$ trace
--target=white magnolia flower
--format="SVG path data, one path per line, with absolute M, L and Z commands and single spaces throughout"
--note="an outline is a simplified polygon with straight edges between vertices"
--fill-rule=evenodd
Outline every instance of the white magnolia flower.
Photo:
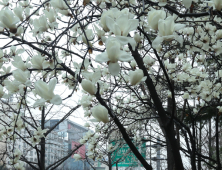
M 16 170 L 25 170 L 24 164 L 25 163 L 21 161 L 17 161 L 19 162 L 14 165 L 14 166 Z
M 92 30 L 93 29 L 89 29 L 85 30 L 85 35 L 83 32 L 82 36 L 82 40 L 87 46 L 89 42 L 89 46 L 92 47 L 92 43 L 89 41 L 92 41 L 94 38 L 94 34 Z
M 15 56 L 13 59 L 15 60 L 11 62 L 13 66 L 17 68 L 23 70 L 21 71 L 26 71 L 28 67 L 29 69 L 31 66 L 31 64 L 29 62 L 29 57 L 26 61 L 25 63 L 20 56 Z
M 90 94 L 92 95 L 96 94 L 97 90 L 96 86 L 95 85 L 96 82 L 100 79 L 101 75 L 102 74 L 98 71 L 92 74 L 93 73 L 85 73 L 81 74 L 87 79 L 82 80 L 81 84 L 82 88 Z
M 53 0 L 49 2 L 51 3 L 51 5 L 55 8 L 57 8 L 61 10 L 67 10 L 68 8 L 68 7 L 64 1 L 62 0 Z
M 22 154 L 21 151 L 16 148 L 14 154 L 13 152 L 14 158 L 15 160 L 19 160 Z
M 5 94 L 3 90 L 3 86 L 1 84 L 0 86 L 0 98 L 2 98 L 4 94 Z
M 36 136 L 32 136 L 30 139 L 31 143 L 33 147 L 41 141 L 41 139 L 40 138 Z
M 26 1 L 19 2 L 19 5 L 25 8 L 30 7 L 31 7 L 30 2 L 29 0 L 24 0 Z
M 73 157 L 75 160 L 76 161 L 81 160 L 83 158 L 78 154 L 74 154 Z
M 138 34 L 139 33 L 135 33 L 134 36 L 134 40 L 138 43 L 140 43 L 143 38 L 141 38 L 143 37 Z
M 222 7 L 222 1 L 220 0 L 212 0 L 210 1 L 205 1 L 205 2 L 210 4 L 208 5 L 215 7 L 213 8 L 219 11 L 221 11 Z
M 62 100 L 60 96 L 59 95 L 55 95 L 54 92 L 53 92 L 57 83 L 57 79 L 55 78 L 54 78 L 50 80 L 49 84 L 46 83 L 41 80 L 36 81 L 35 84 L 35 92 L 42 98 L 38 100 L 34 103 L 34 106 L 38 106 L 44 104 L 45 102 L 49 102 L 56 105 L 60 105 L 62 102 Z
M 167 0 L 159 0 L 159 1 L 158 5 L 161 6 L 165 6 L 167 4 Z
M 19 69 L 13 71 L 13 76 L 15 79 L 23 84 L 25 84 L 27 86 L 31 86 L 31 81 L 29 80 L 30 76 L 30 72 L 28 71 L 23 71 Z
M 158 30 L 158 23 L 160 19 L 165 19 L 166 17 L 166 12 L 162 10 L 153 10 L 149 12 L 148 15 L 148 22 L 152 29 L 154 30 Z
M 122 13 L 116 8 L 113 8 L 107 11 L 104 11 L 101 16 L 100 23 L 103 28 L 104 31 L 107 32 L 109 31 L 109 27 L 108 29 L 106 19 L 108 17 L 115 18 Z
M 30 32 L 33 32 L 33 35 L 36 36 L 38 34 L 40 34 L 47 31 L 49 27 L 49 25 L 48 25 L 46 17 L 43 15 L 37 19 L 34 19 L 33 23 L 34 29 Z
M 173 39 L 177 40 L 180 44 L 182 47 L 183 42 L 183 38 L 175 33 L 175 31 L 177 31 L 185 27 L 187 25 L 183 24 L 175 24 L 173 15 L 169 17 L 168 16 L 165 20 L 161 19 L 158 22 L 158 26 L 159 34 L 152 43 L 152 46 L 155 48 L 159 48 L 159 47 L 164 40 L 173 40 Z
M 144 78 L 144 74 L 142 70 L 140 69 L 133 71 L 129 71 L 129 73 L 130 81 L 131 85 L 136 85 L 140 83 L 141 81 L 145 81 L 147 77 L 145 76 Z
M 24 21 L 22 20 L 24 19 L 22 15 L 23 11 L 24 11 L 22 7 L 18 6 L 20 7 L 15 7 L 13 10 L 16 15 L 20 20 L 20 21 Z
M 3 10 L 1 10 L 0 13 L 0 26 L 4 28 L 8 28 L 11 33 L 15 33 L 17 32 L 17 28 L 16 24 L 21 20 L 16 16 L 15 16 L 11 10 L 7 9 Z
M 85 127 L 90 127 L 90 124 L 89 123 L 85 123 L 84 126 Z
M 119 42 L 114 39 L 108 39 L 106 43 L 106 52 L 103 53 L 96 56 L 95 61 L 102 63 L 103 62 L 108 62 L 109 71 L 111 75 L 116 76 L 118 75 L 120 71 L 120 67 L 118 63 L 118 61 L 123 61 L 127 62 L 133 60 L 133 57 L 128 54 L 127 52 L 120 50 L 121 45 L 120 44 Z
M 108 16 L 107 18 L 106 16 L 106 24 L 110 31 L 114 33 L 116 35 L 122 36 L 126 36 L 128 35 L 130 31 L 132 31 L 136 29 L 139 23 L 140 22 L 136 19 L 130 19 L 129 20 L 128 15 L 122 15 L 119 17 L 114 21 L 114 19 Z
M 44 57 L 39 54 L 34 56 L 33 56 L 31 60 L 32 66 L 33 68 L 38 69 L 44 69 L 50 66 L 49 65 L 49 64 L 46 60 L 45 62 L 45 57 Z
M 19 86 L 22 84 L 20 82 L 16 81 L 15 80 L 11 82 L 12 81 L 5 80 L 4 83 L 5 86 L 8 91 L 12 93 L 15 93 L 19 91 Z
M 89 80 L 83 79 L 85 80 L 82 80 L 81 84 L 82 88 L 90 94 L 92 95 L 96 94 L 97 89 L 94 83 L 93 83 Z
M 174 32 L 175 31 L 179 30 L 185 27 L 185 24 L 175 24 L 174 19 L 174 17 L 172 16 L 170 16 L 165 19 L 166 20 L 160 19 L 158 22 L 158 28 L 160 36 L 165 36 L 172 35 Z
M 10 6 L 9 0 L 3 0 L 0 2 L 0 6 L 1 5 L 5 6 L 3 8 L 8 6 L 9 4 Z
M 189 99 L 189 93 L 184 93 L 183 97 L 182 95 L 183 99 Z
M 4 58 L 4 54 L 2 50 L 0 50 L 0 69 L 2 67 L 3 63 L 5 60 Z
M 101 105 L 96 105 L 98 106 L 94 106 L 92 109 L 92 115 L 96 120 L 97 121 L 102 121 L 104 123 L 108 123 L 109 121 L 108 115 L 108 111 L 105 107 Z
M 51 9 L 48 10 L 50 11 L 45 10 L 43 11 L 45 15 L 46 15 L 49 20 L 50 23 L 52 23 L 56 21 L 56 17 L 57 15 L 55 11 L 51 8 Z
M 37 136 L 39 138 L 46 137 L 44 135 L 47 131 L 47 129 L 42 130 L 42 129 L 43 128 L 39 127 L 38 126 L 37 131 L 34 131 L 34 136 Z

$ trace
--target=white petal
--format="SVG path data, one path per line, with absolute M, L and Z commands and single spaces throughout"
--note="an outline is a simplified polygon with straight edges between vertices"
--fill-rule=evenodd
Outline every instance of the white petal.
M 25 83 L 26 86 L 31 86 L 31 81 L 29 80 L 28 79 Z
M 192 0 L 182 0 L 182 2 L 186 8 L 189 8 L 191 6 Z
M 122 36 L 116 36 L 117 39 L 121 45 L 125 45 L 129 43 L 131 44 L 129 45 L 131 45 L 133 50 L 135 50 L 136 42 L 134 39 L 134 38 Z
M 147 77 L 148 76 L 144 76 L 141 80 L 141 82 L 142 82 L 146 81 Z
M 57 105 L 60 105 L 62 102 L 62 100 L 60 96 L 58 95 L 54 95 L 54 96 L 50 101 L 50 103 Z
M 45 69 L 49 67 L 50 65 L 48 61 L 44 61 L 42 64 L 43 69 Z
M 174 30 L 177 31 L 181 29 L 186 27 L 186 25 L 184 24 L 175 24 L 174 26 Z
M 94 122 L 101 122 L 99 120 L 95 119 L 89 119 L 89 121 Z
M 116 24 L 112 18 L 107 16 L 106 19 L 106 24 L 110 31 L 114 32 L 114 28 L 115 24 Z
M 175 35 L 175 40 L 179 42 L 180 43 L 180 47 L 184 46 L 183 45 L 183 37 L 181 36 Z
M 51 79 L 48 86 L 49 86 L 49 91 L 53 92 L 55 88 L 57 81 L 57 80 L 58 79 L 55 78 Z
M 168 3 L 166 2 L 159 2 L 158 5 L 160 6 L 164 6 Z
M 33 107 L 44 106 L 45 106 L 45 104 L 46 100 L 42 98 L 40 99 L 38 99 L 33 105 Z
M 100 63 L 109 61 L 109 60 L 108 56 L 106 52 L 105 52 L 101 54 L 100 54 L 95 57 L 95 61 Z
M 125 62 L 132 61 L 134 58 L 126 52 L 122 51 L 121 51 L 119 55 L 119 60 Z
M 117 76 L 118 75 L 120 71 L 120 67 L 118 63 L 109 63 L 109 66 L 108 66 L 110 74 L 114 76 Z
M 94 73 L 92 77 L 92 83 L 96 83 L 101 77 L 101 73 L 102 72 L 98 71 Z
M 157 36 L 152 43 L 152 47 L 156 49 L 159 45 L 161 45 L 164 39 L 162 38 L 164 37 L 161 37 Z

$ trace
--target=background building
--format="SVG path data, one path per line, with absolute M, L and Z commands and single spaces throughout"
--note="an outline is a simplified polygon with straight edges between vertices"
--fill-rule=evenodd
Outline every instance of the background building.
M 66 119 L 57 126 L 56 127 L 54 130 L 58 135 L 60 139 L 66 141 L 66 147 L 68 148 L 68 152 L 69 151 L 73 149 L 80 144 L 79 141 L 85 134 L 85 133 L 89 131 L 89 129 L 85 127 L 67 119 Z M 75 153 L 77 153 L 81 155 L 83 159 L 84 160 L 76 161 L 72 158 L 72 156 L 65 161 L 63 166 L 65 169 L 66 170 L 74 170 L 72 169 L 79 170 L 87 170 L 91 169 L 91 168 L 88 162 L 84 159 L 87 151 L 87 144 L 79 148 Z M 51 119 L 46 122 L 45 127 L 48 128 L 52 127 L 60 121 L 60 119 Z M 88 160 L 91 161 L 92 163 L 92 160 Z

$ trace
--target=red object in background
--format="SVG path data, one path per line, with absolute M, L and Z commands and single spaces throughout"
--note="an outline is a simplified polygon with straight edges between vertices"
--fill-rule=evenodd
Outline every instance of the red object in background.
M 68 124 L 68 129 L 71 129 L 71 124 Z
M 76 154 L 81 154 L 79 155 L 83 158 L 81 159 L 85 159 L 85 155 L 86 149 L 85 145 L 84 145 L 78 149 L 75 153 Z M 73 141 L 72 140 L 71 148 L 72 150 L 76 148 L 77 146 L 82 145 L 80 143 Z M 72 156 L 73 158 L 74 153 Z

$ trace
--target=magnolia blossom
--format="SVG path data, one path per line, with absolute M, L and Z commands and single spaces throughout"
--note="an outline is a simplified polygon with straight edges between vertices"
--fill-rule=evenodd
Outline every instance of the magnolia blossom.
M 189 99 L 189 93 L 184 93 L 183 97 L 182 95 L 183 99 Z
M 17 81 L 13 81 L 11 82 L 7 80 L 6 81 L 5 79 L 4 84 L 6 88 L 9 92 L 14 93 L 19 91 L 19 86 L 21 83 Z
M 123 61 L 127 62 L 133 60 L 133 57 L 128 54 L 127 52 L 120 50 L 121 45 L 120 44 L 119 42 L 113 39 L 108 39 L 106 43 L 106 52 L 103 53 L 96 56 L 95 61 L 102 63 L 103 62 L 108 62 L 109 71 L 111 75 L 116 76 L 118 75 L 120 71 L 120 67 L 118 63 L 118 61 Z
M 87 29 L 86 31 L 85 29 L 85 35 L 84 32 L 82 36 L 82 40 L 87 46 L 89 42 L 89 46 L 92 47 L 92 43 L 89 41 L 92 41 L 94 39 L 94 35 L 92 30 L 91 29 Z
M 105 107 L 101 105 L 96 105 L 98 106 L 94 106 L 92 109 L 92 115 L 96 120 L 94 121 L 102 121 L 104 123 L 108 123 L 109 121 L 108 115 L 108 111 Z
M 60 105 L 62 102 L 62 100 L 60 96 L 59 95 L 55 95 L 54 92 L 53 92 L 57 83 L 57 79 L 56 78 L 52 78 L 47 86 L 47 83 L 46 83 L 41 80 L 36 81 L 35 84 L 35 92 L 42 98 L 38 100 L 34 103 L 34 108 L 35 106 L 44 105 L 45 102 L 49 102 L 56 105 Z
M 159 1 L 158 5 L 161 6 L 165 6 L 167 4 L 167 0 L 159 0 Z
M 180 44 L 182 47 L 183 41 L 182 37 L 177 35 L 178 34 L 174 34 L 174 32 L 179 30 L 185 27 L 187 25 L 183 24 L 175 24 L 173 16 L 170 16 L 165 19 L 166 20 L 160 19 L 158 22 L 158 24 L 159 36 L 156 37 L 152 44 L 152 45 L 154 48 L 158 48 L 163 41 L 166 40 L 173 40 L 173 39 L 177 40 Z
M 119 14 L 120 11 L 118 9 L 114 8 L 111 9 L 107 11 L 104 11 L 102 14 L 100 21 L 101 26 L 102 26 L 104 31 L 108 32 L 109 31 L 109 27 L 108 29 L 106 19 L 108 17 L 116 18 L 114 17 Z
M 47 129 L 42 130 L 42 129 L 43 128 L 39 127 L 38 126 L 37 131 L 33 132 L 35 133 L 33 134 L 39 138 L 45 137 L 44 134 L 45 133 L 47 132 Z
M 25 170 L 24 163 L 24 162 L 18 160 L 18 163 L 15 164 L 14 167 L 16 170 Z
M 4 28 L 8 28 L 9 29 L 11 33 L 15 33 L 17 32 L 17 28 L 16 24 L 21 20 L 16 16 L 15 16 L 11 10 L 7 9 L 3 10 L 1 10 L 0 13 L 0 26 Z
M 41 139 L 39 137 L 33 136 L 30 138 L 31 143 L 33 147 L 41 141 Z
M 15 151 L 13 155 L 14 155 L 14 159 L 17 160 L 19 160 L 22 154 L 20 150 L 16 149 L 15 150 Z
M 221 11 L 222 7 L 222 1 L 220 0 L 212 0 L 210 1 L 205 1 L 206 3 L 210 3 L 208 4 L 214 7 L 214 9 L 215 9 L 219 11 Z
M 68 8 L 69 8 L 63 0 L 53 0 L 49 2 L 51 3 L 51 4 L 56 10 L 57 11 L 62 14 L 67 16 L 71 14 L 69 13 Z M 67 2 L 70 6 L 70 1 L 68 1 Z
M 4 58 L 4 54 L 2 50 L 0 50 L 0 69 L 2 67 L 3 63 L 5 60 Z
M 83 79 L 81 83 L 82 88 L 90 94 L 92 95 L 96 94 L 97 90 L 96 86 L 95 85 L 96 82 L 100 79 L 101 75 L 102 74 L 98 71 L 94 73 L 85 73 L 81 74 L 87 79 Z
M 2 98 L 4 94 L 3 87 L 4 86 L 0 85 L 0 98 Z
M 57 15 L 53 9 L 49 9 L 48 11 L 46 10 L 43 11 L 45 15 L 46 15 L 49 20 L 50 23 L 52 23 L 56 21 L 56 15 Z
M 114 21 L 114 19 L 110 17 L 106 17 L 106 24 L 110 31 L 114 33 L 116 35 L 126 36 L 130 33 L 128 32 L 135 30 L 137 28 L 139 21 L 136 19 L 130 19 L 129 20 L 128 15 L 124 14 L 126 15 L 122 15 L 119 17 Z
M 54 0 L 50 1 L 50 2 L 52 6 L 61 10 L 65 10 L 69 8 L 68 7 L 64 1 L 62 0 Z
M 78 154 L 74 154 L 73 157 L 75 160 L 76 161 L 81 160 L 83 158 Z
M 85 80 L 82 80 L 81 84 L 82 88 L 90 94 L 92 95 L 96 94 L 97 89 L 94 83 L 93 83 L 89 80 L 83 79 Z
M 168 17 L 165 20 L 161 19 L 158 21 L 158 28 L 160 36 L 167 36 L 172 35 L 174 31 L 176 31 L 185 27 L 185 24 L 175 24 L 174 19 L 174 17 L 172 16 Z
M 29 58 L 26 58 L 28 59 L 24 62 L 20 56 L 15 56 L 13 59 L 15 60 L 11 62 L 13 66 L 17 68 L 23 70 L 21 71 L 26 71 L 28 67 L 29 69 L 31 66 L 30 61 L 29 63 Z
M 49 63 L 45 60 L 45 57 L 44 57 L 39 54 L 34 56 L 33 56 L 31 60 L 32 66 L 33 68 L 40 69 L 44 69 L 48 67 L 49 67 Z
M 19 7 L 14 8 L 13 10 L 16 15 L 20 20 L 21 21 L 23 21 L 24 17 L 23 19 L 22 12 L 23 14 L 23 8 L 19 6 Z
M 154 30 L 158 30 L 158 23 L 160 19 L 164 19 L 166 16 L 166 12 L 162 10 L 153 10 L 149 12 L 148 15 L 148 22 L 152 29 Z
M 30 74 L 30 72 L 28 71 L 23 71 L 19 69 L 15 70 L 13 72 L 13 77 L 18 81 L 26 85 L 26 86 L 30 86 L 31 85 L 31 81 L 29 80 Z
M 34 29 L 30 32 L 33 32 L 33 35 L 36 36 L 38 34 L 40 34 L 48 30 L 49 26 L 48 24 L 45 16 L 43 16 L 39 17 L 40 18 L 34 20 L 33 23 Z
M 131 85 L 136 85 L 140 83 L 141 81 L 145 81 L 147 77 L 145 76 L 144 78 L 144 75 L 143 70 L 139 69 L 138 70 L 132 71 L 129 72 L 130 81 Z

